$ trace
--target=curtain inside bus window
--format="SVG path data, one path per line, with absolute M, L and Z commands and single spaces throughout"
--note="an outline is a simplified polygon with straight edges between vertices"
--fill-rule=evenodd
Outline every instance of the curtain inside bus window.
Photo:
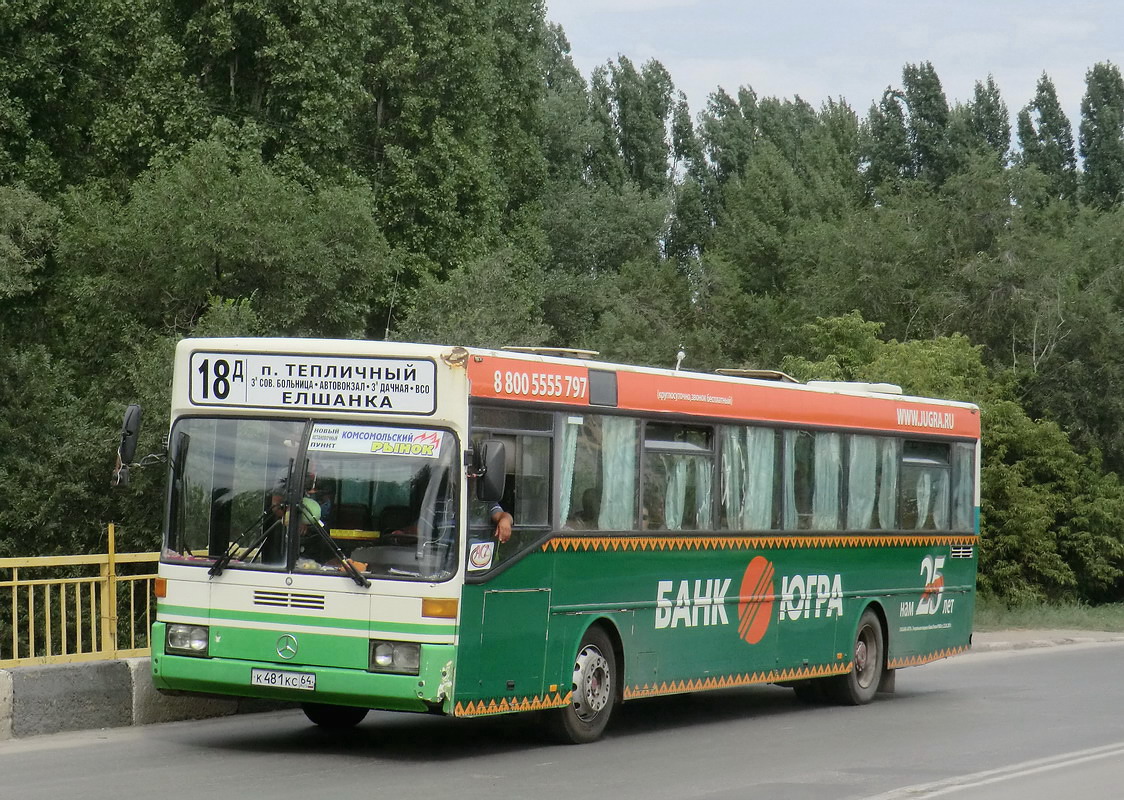
M 852 435 L 849 440 L 848 477 L 847 528 L 853 530 L 873 529 L 875 503 L 878 492 L 878 439 L 872 436 Z
M 955 443 L 953 447 L 953 462 L 952 515 L 951 528 L 959 531 L 974 531 L 974 445 L 969 443 Z
M 912 527 L 918 529 L 926 528 L 929 516 L 930 506 L 932 499 L 932 491 L 933 477 L 931 473 L 923 469 L 919 469 L 916 478 L 916 482 L 914 490 L 913 505 L 916 509 Z
M 746 448 L 743 439 L 743 429 L 731 426 L 722 426 L 720 430 L 722 477 L 721 517 L 724 529 L 733 530 L 743 528 L 743 499 L 748 479 L 745 462 L 747 457 Z
M 947 529 L 949 523 L 950 469 L 949 459 L 950 447 L 946 442 L 907 441 L 903 444 L 901 523 L 903 529 Z
M 882 438 L 879 445 L 881 453 L 881 468 L 879 478 L 878 513 L 878 528 L 885 530 L 891 530 L 897 527 L 897 509 L 900 462 L 900 440 L 893 438 Z
M 635 526 L 635 518 L 638 436 L 639 422 L 628 418 L 607 416 L 602 418 L 602 487 L 598 526 L 601 530 L 632 530 Z
M 812 528 L 819 530 L 835 530 L 839 527 L 842 464 L 841 457 L 841 436 L 837 433 L 816 433 L 815 437 L 814 456 L 813 501 Z
M 749 428 L 745 430 L 746 444 L 746 473 L 745 488 L 741 500 L 741 528 L 751 530 L 766 530 L 772 528 L 776 461 L 776 435 L 774 430 L 763 428 Z
M 708 426 L 692 426 L 650 421 L 644 424 L 643 497 L 644 529 L 702 530 L 712 528 L 713 449 L 712 445 L 713 429 Z
M 767 428 L 724 426 L 722 430 L 724 479 L 722 502 L 726 530 L 767 530 L 772 527 L 774 498 L 776 447 L 776 431 Z
M 658 459 L 663 462 L 666 478 L 666 488 L 663 511 L 664 515 L 664 527 L 669 530 L 681 530 L 683 526 L 683 519 L 686 502 L 689 462 L 687 456 L 669 455 L 662 455 Z
M 934 475 L 933 496 L 932 527 L 938 530 L 948 530 L 950 518 L 949 502 L 950 498 L 950 476 L 948 470 L 939 470 Z
M 559 512 L 563 527 L 576 530 L 595 530 L 599 528 L 601 499 L 603 491 L 603 454 L 602 442 L 604 417 L 598 415 L 568 416 L 566 427 L 567 433 L 563 443 L 563 461 L 569 460 L 569 435 L 574 435 L 572 476 L 568 490 L 568 507 L 565 513 Z M 562 492 L 567 494 L 567 486 L 563 482 Z M 563 463 L 563 475 L 567 468 Z
M 695 478 L 696 527 L 700 530 L 709 530 L 713 529 L 712 506 L 713 465 L 709 459 L 703 458 L 694 458 Z
M 565 415 L 561 432 L 561 462 L 559 512 L 560 524 L 565 525 L 570 518 L 570 512 L 573 505 L 574 491 L 574 479 L 578 437 L 583 421 L 583 417 L 575 415 Z
M 783 508 L 783 528 L 787 530 L 806 529 L 811 526 L 813 511 L 813 487 L 815 464 L 815 438 L 809 431 L 784 431 L 784 466 L 782 486 Z

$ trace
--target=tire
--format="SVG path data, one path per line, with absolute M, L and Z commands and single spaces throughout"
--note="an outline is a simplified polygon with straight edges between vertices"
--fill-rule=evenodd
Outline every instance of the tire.
M 322 728 L 334 730 L 342 730 L 351 728 L 357 725 L 367 716 L 369 709 L 349 706 L 343 706 L 312 703 L 302 703 L 302 709 L 309 720 Z
M 876 613 L 869 608 L 862 613 L 854 640 L 852 669 L 849 673 L 831 678 L 830 693 L 833 700 L 842 705 L 863 705 L 872 701 L 877 693 L 884 669 L 885 659 L 884 638 L 880 620 Z
M 550 712 L 550 728 L 555 738 L 564 743 L 581 744 L 593 742 L 601 737 L 617 703 L 619 674 L 612 644 L 607 634 L 599 627 L 595 626 L 587 630 L 575 654 L 571 694 L 572 702 L 565 707 Z

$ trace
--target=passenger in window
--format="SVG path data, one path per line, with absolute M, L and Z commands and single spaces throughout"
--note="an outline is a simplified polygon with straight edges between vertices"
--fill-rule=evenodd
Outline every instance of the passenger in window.
M 498 503 L 492 503 L 489 510 L 489 516 L 492 522 L 495 526 L 494 533 L 495 538 L 501 543 L 505 543 L 511 538 L 512 532 L 513 518 L 511 514 L 503 510 L 502 506 Z
M 600 491 L 595 487 L 589 487 L 582 493 L 582 507 L 569 520 L 569 527 L 579 530 L 596 530 L 599 526 L 598 520 L 600 509 Z
M 500 503 L 491 501 L 482 504 L 474 500 L 470 502 L 470 517 L 473 522 L 481 521 L 479 516 L 481 506 L 487 508 L 487 518 L 494 526 L 493 534 L 499 543 L 505 543 L 510 539 L 512 534 L 513 518 L 511 514 L 505 511 Z M 475 478 L 470 476 L 468 482 L 468 490 L 470 499 L 475 496 Z

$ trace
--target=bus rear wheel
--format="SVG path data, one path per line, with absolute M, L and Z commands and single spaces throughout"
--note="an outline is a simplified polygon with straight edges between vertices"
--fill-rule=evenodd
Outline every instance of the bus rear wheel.
M 618 676 L 615 653 L 609 638 L 601 627 L 590 627 L 583 638 L 574 659 L 570 705 L 553 711 L 550 717 L 552 732 L 561 742 L 579 744 L 592 742 L 601 737 L 616 705 L 618 690 L 617 684 Z
M 367 716 L 369 709 L 349 706 L 342 706 L 312 703 L 303 703 L 302 708 L 307 718 L 315 724 L 326 729 L 339 730 L 347 729 L 356 726 Z
M 878 690 L 884 669 L 885 653 L 883 632 L 878 615 L 868 607 L 864 612 L 860 619 L 852 651 L 853 657 L 852 670 L 847 674 L 834 677 L 830 686 L 832 699 L 843 705 L 860 705 L 868 703 L 873 700 Z

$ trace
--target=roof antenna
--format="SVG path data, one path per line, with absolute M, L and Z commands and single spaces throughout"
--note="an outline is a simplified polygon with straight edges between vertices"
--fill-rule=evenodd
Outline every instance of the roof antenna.
M 681 364 L 685 358 L 686 354 L 684 350 L 680 349 L 677 354 L 676 362 L 675 367 L 675 371 L 679 371 Z

